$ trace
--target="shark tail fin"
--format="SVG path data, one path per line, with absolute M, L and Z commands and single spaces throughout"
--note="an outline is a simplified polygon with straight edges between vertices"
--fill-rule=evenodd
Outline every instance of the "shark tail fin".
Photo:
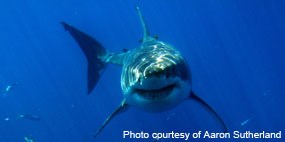
M 142 41 L 142 42 L 146 40 L 149 36 L 149 32 L 146 24 L 143 16 L 141 12 L 139 7 L 137 5 L 136 8 L 138 15 L 140 19 L 141 24 L 143 29 L 144 35 Z
M 226 126 L 226 125 L 222 119 L 213 108 L 212 108 L 203 100 L 192 91 L 191 90 L 190 98 L 191 98 L 203 106 L 216 120 L 220 123 L 221 127 L 223 130 L 223 132 L 228 132 L 228 130 Z
M 112 114 L 108 117 L 97 131 L 94 136 L 95 139 L 97 136 L 103 129 L 110 121 L 112 118 L 121 112 L 122 112 L 128 108 L 128 106 L 125 101 L 125 98 L 121 103 Z
M 85 55 L 88 61 L 88 94 L 90 94 L 96 85 L 97 81 L 98 82 L 100 75 L 104 69 L 106 65 L 100 58 L 107 54 L 107 52 L 103 46 L 95 39 L 83 32 L 71 26 L 64 22 L 61 22 L 61 23 L 67 32 L 68 31 L 78 44 Z

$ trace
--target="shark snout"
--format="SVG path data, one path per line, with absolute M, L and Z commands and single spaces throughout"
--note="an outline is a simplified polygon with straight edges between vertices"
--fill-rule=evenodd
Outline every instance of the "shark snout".
M 146 78 L 142 78 L 137 81 L 133 87 L 137 89 L 150 90 L 154 90 L 164 88 L 166 86 L 173 85 L 171 84 L 176 84 L 175 80 L 171 79 L 166 77 L 166 75 L 160 75 L 159 77 L 157 76 L 151 76 Z
M 154 64 L 156 65 L 151 65 L 146 68 L 145 69 L 143 73 L 142 77 L 146 78 L 151 77 L 164 77 L 168 78 L 169 77 L 177 74 L 176 71 L 177 70 L 175 65 L 166 65 L 168 66 L 161 64 Z

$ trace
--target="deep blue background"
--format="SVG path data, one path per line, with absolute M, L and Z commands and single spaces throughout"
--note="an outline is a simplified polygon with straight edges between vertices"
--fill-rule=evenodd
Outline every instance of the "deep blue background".
M 271 132 L 284 131 L 285 127 L 285 84 L 285 1 L 281 0 L 219 0 L 146 0 L 137 2 L 132 0 L 59 0 L 13 0 L 0 2 L 0 88 L 3 92 L 6 86 L 15 82 L 19 83 L 6 95 L 0 97 L 0 142 L 19 142 L 24 141 L 24 136 L 31 135 L 39 142 L 91 142 L 95 131 L 109 114 L 115 109 L 122 99 L 122 95 L 120 87 L 120 67 L 110 65 L 102 76 L 98 85 L 91 95 L 87 96 L 86 74 L 87 64 L 83 54 L 77 45 L 68 33 L 64 31 L 59 22 L 64 21 L 69 23 L 95 37 L 108 49 L 113 52 L 120 52 L 124 48 L 132 49 L 140 45 L 138 40 L 142 38 L 142 29 L 134 6 L 138 5 L 146 19 L 151 35 L 158 35 L 160 39 L 177 47 L 187 59 L 191 67 L 194 91 L 214 108 L 224 120 L 230 131 L 236 130 L 243 131 L 250 130 L 254 132 L 266 131 Z M 98 137 L 97 141 L 132 141 L 122 139 L 122 130 L 130 130 L 136 132 L 168 132 L 173 130 L 177 132 L 194 132 L 200 130 L 221 131 L 212 117 L 200 106 L 192 101 L 186 101 L 177 107 L 166 112 L 154 114 L 140 111 L 132 108 L 116 117 L 103 131 Z M 34 114 L 39 116 L 43 119 L 38 122 L 16 119 L 17 114 Z M 250 120 L 245 125 L 241 125 L 245 120 Z M 8 122 L 5 118 L 9 118 Z

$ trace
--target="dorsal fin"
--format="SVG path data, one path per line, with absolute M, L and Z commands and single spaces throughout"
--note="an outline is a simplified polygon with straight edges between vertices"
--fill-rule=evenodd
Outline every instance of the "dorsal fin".
M 141 24 L 143 29 L 144 36 L 143 37 L 142 42 L 145 42 L 148 38 L 152 38 L 149 36 L 149 32 L 146 24 L 143 16 L 138 6 L 136 6 L 136 8 L 138 15 L 140 19 Z

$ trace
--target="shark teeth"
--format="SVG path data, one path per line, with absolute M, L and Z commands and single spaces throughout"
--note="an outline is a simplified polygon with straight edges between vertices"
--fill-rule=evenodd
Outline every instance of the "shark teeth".
M 172 90 L 176 87 L 176 84 L 173 84 L 169 85 L 159 89 L 149 90 L 139 89 L 135 89 L 135 92 L 140 96 L 146 99 L 152 100 L 156 100 L 164 98 L 171 94 Z

